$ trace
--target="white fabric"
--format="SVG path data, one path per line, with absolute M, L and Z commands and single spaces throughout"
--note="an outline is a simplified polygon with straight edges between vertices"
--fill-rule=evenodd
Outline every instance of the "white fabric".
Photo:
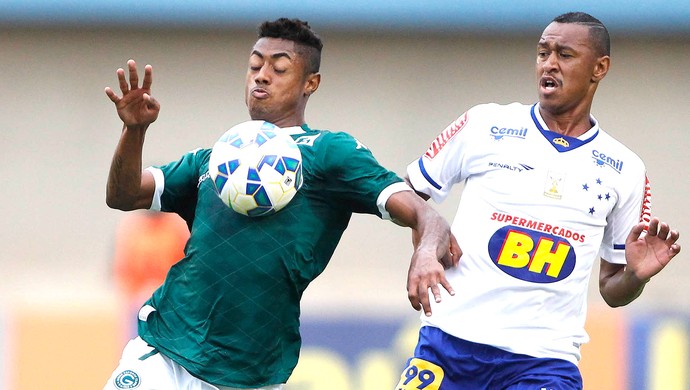
M 377 199 L 377 205 L 380 213 L 383 220 L 391 220 L 391 217 L 389 213 L 386 208 L 386 204 L 391 195 L 399 192 L 406 191 L 413 191 L 406 183 L 402 182 L 398 182 L 388 186 L 380 193 Z
M 150 210 L 155 211 L 160 211 L 161 207 L 161 197 L 164 189 L 165 183 L 165 178 L 163 173 L 161 169 L 154 167 L 149 167 L 145 169 L 153 175 L 155 186 L 154 194 L 152 200 Z
M 429 195 L 437 202 L 444 201 L 454 183 L 465 182 L 460 203 L 451 228 L 463 252 L 458 268 L 448 271 L 446 275 L 456 292 L 455 296 L 444 295 L 441 304 L 432 303 L 433 315 L 429 318 L 422 315 L 423 325 L 435 326 L 456 337 L 531 356 L 561 358 L 577 363 L 580 357 L 579 346 L 589 340 L 584 328 L 589 277 L 598 254 L 610 262 L 625 264 L 623 245 L 631 227 L 640 221 L 645 185 L 645 168 L 640 158 L 600 129 L 592 117 L 593 128 L 575 140 L 562 139 L 547 130 L 537 107 L 514 103 L 509 105 L 486 104 L 474 107 L 446 128 L 422 157 L 408 166 L 407 172 L 414 189 Z M 556 150 L 559 145 L 569 145 L 566 151 Z
M 129 341 L 124 350 L 118 366 L 102 390 L 119 390 L 126 389 L 149 390 L 277 390 L 283 390 L 283 384 L 274 385 L 253 389 L 237 389 L 229 387 L 215 386 L 197 378 L 188 373 L 186 369 L 160 353 L 152 353 L 155 350 L 139 337 Z

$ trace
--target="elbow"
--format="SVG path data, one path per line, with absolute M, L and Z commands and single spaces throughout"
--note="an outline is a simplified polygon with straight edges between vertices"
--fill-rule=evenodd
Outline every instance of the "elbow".
M 132 204 L 133 203 L 128 201 L 122 197 L 116 196 L 108 192 L 106 195 L 106 204 L 109 208 L 124 211 L 130 211 L 135 209 Z

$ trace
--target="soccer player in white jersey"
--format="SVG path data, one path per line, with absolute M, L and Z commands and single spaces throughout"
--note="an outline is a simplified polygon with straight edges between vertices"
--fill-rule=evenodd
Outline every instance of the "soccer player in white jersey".
M 152 68 L 147 66 L 140 86 L 135 61 L 128 61 L 129 80 L 123 68 L 117 71 L 121 97 L 108 87 L 105 94 L 112 100 L 124 125 L 112 162 L 107 185 L 107 205 L 123 210 L 148 209 L 177 213 L 190 225 L 191 235 L 185 249 L 185 257 L 171 267 L 165 281 L 139 311 L 139 336 L 128 344 L 105 389 L 176 390 L 281 389 L 297 363 L 301 342 L 299 331 L 300 298 L 309 283 L 325 269 L 353 212 L 377 215 L 409 227 L 422 236 L 422 244 L 416 247 L 412 257 L 412 274 L 422 274 L 419 288 L 437 287 L 435 281 L 443 280 L 443 269 L 428 274 L 422 270 L 440 261 L 447 265 L 457 261 L 458 250 L 446 221 L 408 187 L 400 177 L 380 165 L 367 148 L 347 133 L 310 129 L 305 122 L 305 108 L 310 95 L 317 90 L 321 77 L 319 70 L 322 42 L 306 22 L 283 18 L 260 25 L 259 38 L 250 50 L 244 95 L 251 119 L 271 121 L 296 140 L 303 157 L 303 186 L 284 209 L 268 217 L 250 218 L 234 212 L 217 198 L 207 171 L 211 148 L 197 149 L 168 164 L 141 170 L 143 142 L 149 125 L 156 120 L 161 106 L 151 96 Z
M 539 100 L 537 104 L 481 104 L 468 110 L 442 132 L 423 156 L 407 167 L 408 180 L 421 197 L 442 201 L 456 182 L 465 184 L 452 229 L 462 252 L 459 265 L 445 274 L 455 294 L 432 293 L 431 311 L 424 312 L 417 346 L 395 389 L 551 390 L 580 389 L 584 386 L 577 366 L 581 345 L 589 340 L 584 329 L 588 284 L 594 263 L 599 259 L 601 296 L 612 307 L 625 305 L 637 298 L 650 278 L 662 270 L 679 251 L 678 233 L 650 215 L 650 188 L 641 158 L 602 130 L 590 111 L 596 88 L 610 68 L 610 44 L 607 30 L 599 20 L 585 13 L 568 13 L 555 18 L 543 32 L 537 46 L 536 74 Z M 409 282 L 408 295 L 415 308 L 430 295 Z

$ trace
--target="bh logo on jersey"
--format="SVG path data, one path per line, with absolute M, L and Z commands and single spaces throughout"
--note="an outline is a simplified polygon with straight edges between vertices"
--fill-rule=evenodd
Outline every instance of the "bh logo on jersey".
M 504 226 L 494 233 L 489 242 L 489 253 L 496 266 L 507 274 L 521 280 L 537 283 L 552 283 L 562 280 L 571 274 L 575 266 L 576 258 L 574 251 L 570 243 L 564 238 L 545 233 L 516 226 Z
M 116 388 L 121 389 L 134 389 L 140 386 L 140 379 L 138 375 L 133 371 L 129 370 L 125 370 L 118 374 L 114 381 Z

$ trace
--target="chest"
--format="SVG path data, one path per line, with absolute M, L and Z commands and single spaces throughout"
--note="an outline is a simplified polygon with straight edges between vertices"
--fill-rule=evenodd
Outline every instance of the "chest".
M 508 138 L 491 140 L 485 144 L 484 153 L 470 159 L 468 166 L 467 186 L 471 188 L 477 187 L 500 208 L 518 205 L 522 207 L 534 206 L 547 210 L 553 207 L 561 213 L 572 213 L 573 219 L 584 215 L 604 221 L 616 205 L 619 199 L 620 168 L 623 162 L 608 158 L 597 151 L 596 144 L 583 146 L 565 151 L 557 150 L 538 133 L 523 139 L 512 139 Z

